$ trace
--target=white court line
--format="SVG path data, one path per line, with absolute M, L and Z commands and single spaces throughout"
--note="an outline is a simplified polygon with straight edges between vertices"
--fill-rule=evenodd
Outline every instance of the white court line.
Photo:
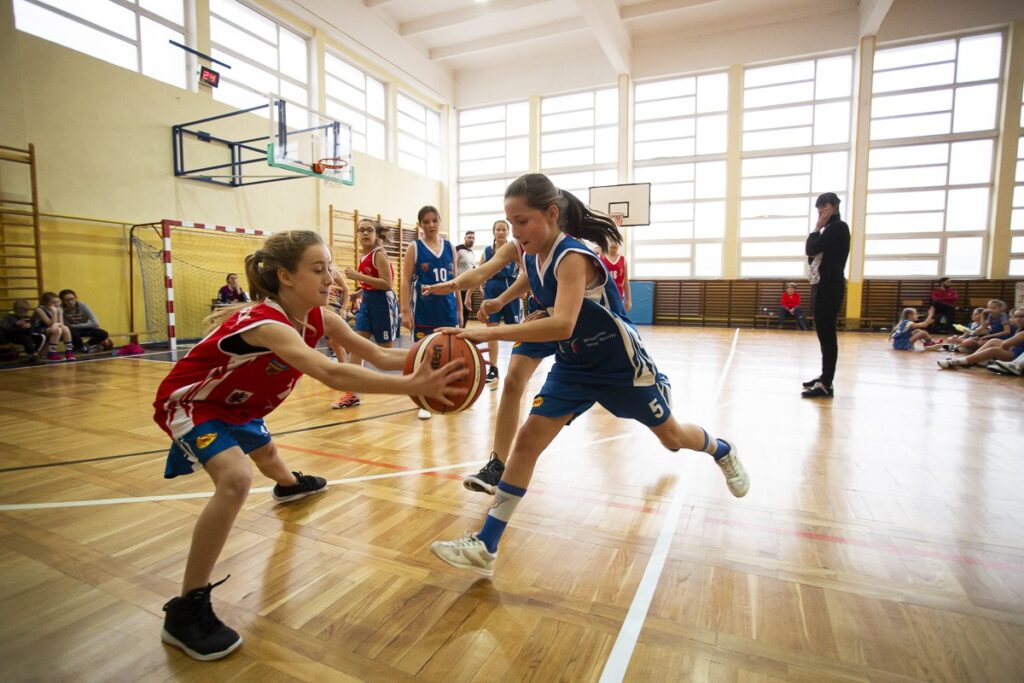
M 208 498 L 213 496 L 213 491 L 138 497 L 100 499 L 43 503 L 11 504 L 0 505 L 0 512 L 10 511 L 82 507 L 121 504 Z M 421 469 L 401 471 L 375 475 L 370 475 L 327 481 L 328 485 L 348 484 L 365 481 L 390 478 L 463 468 L 479 465 L 479 459 L 466 462 Z M 249 493 L 263 493 L 273 491 L 271 486 L 251 488 Z
M 620 683 L 624 678 L 660 578 L 677 526 L 683 502 L 683 488 L 681 483 L 676 489 L 667 511 L 664 524 L 660 532 L 644 573 L 608 659 L 602 672 L 600 683 Z M 705 405 L 715 405 L 720 394 L 736 350 L 739 332 L 737 327 L 732 343 L 729 355 L 721 370 L 714 389 Z

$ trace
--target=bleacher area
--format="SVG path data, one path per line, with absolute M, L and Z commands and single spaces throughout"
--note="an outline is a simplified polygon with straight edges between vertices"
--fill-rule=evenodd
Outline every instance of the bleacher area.
M 656 280 L 654 295 L 654 325 L 751 327 L 770 324 L 778 319 L 779 298 L 788 279 L 705 280 L 690 279 L 686 280 Z M 927 307 L 931 291 L 938 280 L 883 280 L 872 279 L 863 282 L 860 317 L 854 329 L 868 330 L 891 326 L 905 306 Z M 952 285 L 960 295 L 959 304 L 962 308 L 959 322 L 969 320 L 969 309 L 994 298 L 1003 300 L 1012 308 L 1017 280 L 953 280 Z M 797 281 L 796 285 L 802 300 L 801 305 L 809 321 L 814 321 L 810 283 Z M 846 302 L 845 295 L 838 322 L 840 329 L 846 328 Z

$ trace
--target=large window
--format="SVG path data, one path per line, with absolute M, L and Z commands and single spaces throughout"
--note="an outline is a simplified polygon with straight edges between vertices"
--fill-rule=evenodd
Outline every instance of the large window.
M 618 140 L 618 97 L 616 87 L 567 95 L 542 98 L 541 104 L 541 169 L 560 188 L 571 192 L 585 202 L 589 201 L 589 186 L 616 184 L 617 180 Z
M 213 91 L 215 99 L 242 108 L 268 103 L 269 93 L 275 93 L 286 99 L 305 106 L 309 104 L 308 84 L 309 80 L 308 42 L 306 38 L 236 0 L 209 0 L 212 57 L 231 65 L 230 69 L 221 70 L 221 85 Z
M 326 113 L 352 127 L 353 149 L 382 159 L 386 159 L 386 141 L 385 88 L 384 84 L 341 58 L 327 52 L 325 58 Z
M 398 93 L 397 99 L 398 119 L 397 123 L 398 135 L 398 162 L 401 167 L 436 179 L 440 177 L 440 114 L 421 103 L 402 93 Z
M 16 28 L 122 67 L 182 88 L 186 87 L 186 52 L 168 43 L 169 39 L 184 44 L 184 0 L 94 0 L 74 2 L 67 0 L 14 0 Z
M 1016 167 L 1011 219 L 1011 241 L 1009 271 L 1009 275 L 1013 277 L 1024 277 L 1024 133 L 1018 138 Z M 1024 131 L 1024 103 L 1022 103 L 1020 114 L 1020 126 L 1023 133 Z
M 528 138 L 529 130 L 529 107 L 527 101 L 459 111 L 458 117 L 459 181 L 458 189 L 459 199 L 458 239 L 469 229 L 478 232 L 478 245 L 488 244 L 491 227 L 496 220 L 504 217 L 504 192 L 509 182 L 528 170 L 529 154 Z
M 804 244 L 806 236 L 815 219 L 813 204 L 816 195 L 834 191 L 840 198 L 844 210 L 847 206 L 853 58 L 850 54 L 746 69 L 744 75 L 743 148 L 740 215 L 740 277 L 801 277 L 805 272 Z
M 866 224 L 865 277 L 948 276 L 981 276 L 984 270 L 985 244 L 989 221 L 1003 46 L 1002 34 L 992 33 L 877 50 L 874 67 Z
M 631 273 L 637 277 L 720 277 L 722 273 L 722 244 L 725 222 L 728 74 L 718 73 L 637 84 L 634 91 L 634 181 L 652 184 L 651 225 L 631 229 Z

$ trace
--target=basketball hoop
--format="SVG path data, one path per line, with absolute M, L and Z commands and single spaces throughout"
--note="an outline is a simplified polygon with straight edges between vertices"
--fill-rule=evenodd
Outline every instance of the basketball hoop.
M 313 171 L 318 174 L 324 174 L 325 171 L 330 171 L 330 175 L 340 175 L 350 165 L 347 159 L 339 157 L 329 157 L 320 159 L 312 165 Z

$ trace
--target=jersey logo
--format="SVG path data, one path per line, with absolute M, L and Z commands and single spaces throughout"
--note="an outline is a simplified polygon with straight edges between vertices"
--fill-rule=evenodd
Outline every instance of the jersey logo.
M 217 436 L 217 433 L 211 433 L 202 435 L 197 438 L 196 443 L 199 449 L 204 449 L 216 440 Z
M 543 405 L 544 401 L 543 397 L 538 395 L 534 399 L 532 405 L 533 408 L 537 408 Z
M 270 359 L 265 369 L 266 374 L 271 375 L 276 375 L 290 368 L 282 362 L 276 359 Z
M 242 390 L 235 390 L 228 395 L 225 400 L 225 403 L 234 405 L 243 403 L 253 396 L 253 392 L 250 392 Z
M 429 264 L 425 263 L 421 263 L 420 265 L 420 269 L 424 272 L 428 272 L 429 268 Z

